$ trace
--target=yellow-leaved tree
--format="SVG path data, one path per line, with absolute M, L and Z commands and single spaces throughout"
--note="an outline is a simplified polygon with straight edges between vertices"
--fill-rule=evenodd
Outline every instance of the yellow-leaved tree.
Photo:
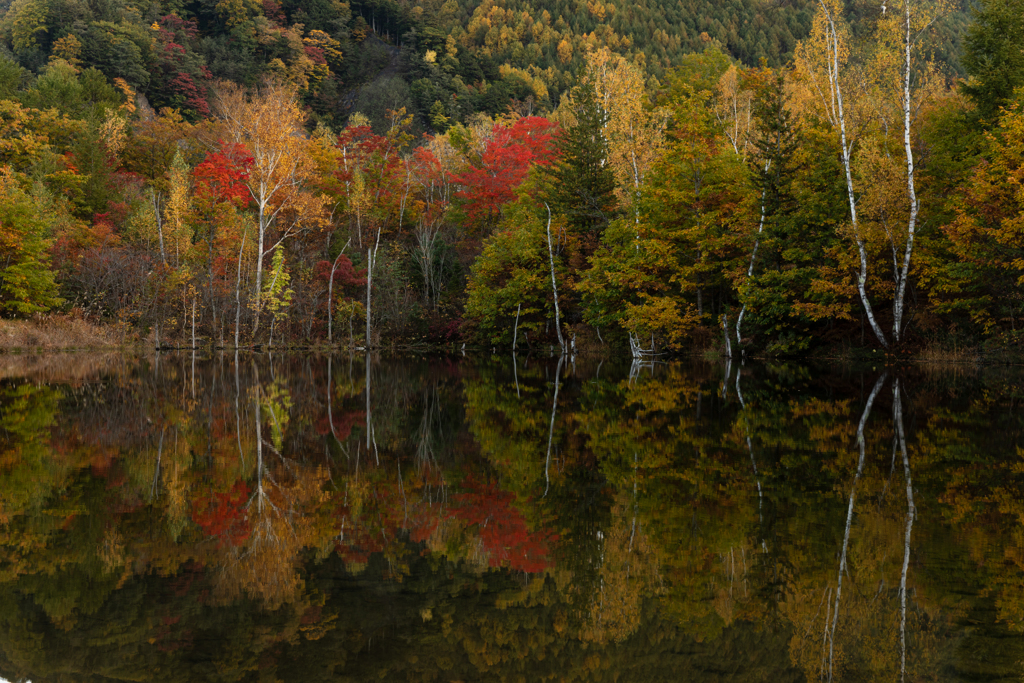
M 323 221 L 324 199 L 309 190 L 307 185 L 315 168 L 315 156 L 309 153 L 310 142 L 303 128 L 305 117 L 299 106 L 295 87 L 284 82 L 267 81 L 249 93 L 234 83 L 219 83 L 216 99 L 218 114 L 225 123 L 234 143 L 244 146 L 252 160 L 244 181 L 255 206 L 257 214 L 257 253 L 254 292 L 254 336 L 259 327 L 263 284 L 264 258 L 287 239 L 306 229 L 320 226 Z
M 588 53 L 584 83 L 593 86 L 600 107 L 605 115 L 603 131 L 608 147 L 608 161 L 616 180 L 618 197 L 623 207 L 633 211 L 635 222 L 639 223 L 639 203 L 646 177 L 663 153 L 668 115 L 664 109 L 651 107 L 648 98 L 643 69 L 605 47 Z

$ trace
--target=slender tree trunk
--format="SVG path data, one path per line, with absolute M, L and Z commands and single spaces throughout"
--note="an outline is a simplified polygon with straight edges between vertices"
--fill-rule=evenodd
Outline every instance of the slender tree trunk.
M 235 329 L 234 340 L 236 350 L 239 346 L 240 340 L 240 317 L 241 303 L 240 299 L 241 283 L 242 260 L 247 233 L 243 227 L 243 235 L 238 258 L 236 280 L 236 308 Z
M 550 486 L 550 478 L 549 474 L 550 466 L 554 427 L 557 409 L 558 396 L 560 385 L 560 375 L 565 357 L 563 353 L 559 358 L 556 369 L 554 393 L 549 429 L 549 435 L 547 453 L 545 465 L 545 479 L 546 485 L 543 497 L 546 497 Z
M 160 199 L 155 189 L 151 189 L 151 197 L 156 219 L 160 252 L 162 262 L 167 266 L 167 261 L 163 233 L 163 218 L 160 203 Z
M 859 449 L 859 455 L 858 464 L 849 496 L 844 536 L 839 565 L 831 625 L 827 630 L 829 664 L 828 673 L 828 681 L 833 680 L 834 648 L 834 638 L 839 616 L 839 611 L 843 579 L 847 565 L 847 559 L 857 487 L 860 478 L 863 472 L 865 461 L 865 449 L 864 430 L 874 402 L 885 381 L 887 373 L 883 373 L 876 382 L 869 396 L 860 420 L 857 432 L 857 441 Z
M 724 335 L 725 349 L 725 354 L 727 358 L 732 358 L 732 351 L 729 332 L 728 317 L 727 313 L 723 313 L 721 318 L 722 322 L 722 327 Z
M 334 261 L 330 275 L 329 284 L 328 307 L 328 343 L 332 345 L 333 297 L 333 283 L 336 268 L 341 257 L 349 245 L 351 241 L 350 238 Z
M 513 347 L 513 352 L 515 352 L 517 343 L 518 323 L 520 315 L 521 303 L 517 305 L 517 313 L 515 321 L 514 330 Z
M 865 242 L 861 234 L 858 220 L 851 166 L 851 144 L 847 141 L 846 122 L 842 90 L 840 82 L 839 51 L 839 38 L 835 19 L 824 0 L 819 0 L 827 21 L 827 41 L 829 53 L 828 72 L 835 117 L 835 123 L 839 126 L 842 157 L 852 226 L 859 255 L 860 267 L 857 282 L 859 295 L 865 312 L 872 329 L 883 348 L 889 349 L 888 340 L 875 318 L 872 306 L 866 292 L 866 281 L 868 274 L 868 262 Z
M 258 236 L 255 291 L 255 310 L 253 332 L 253 339 L 255 340 L 259 325 L 262 306 L 262 295 L 263 263 L 265 240 L 267 225 L 266 207 L 265 203 L 261 202 L 259 207 L 258 226 Z
M 907 240 L 905 246 L 903 261 L 897 272 L 897 286 L 894 304 L 893 344 L 897 344 L 901 341 L 905 306 L 906 285 L 908 280 L 919 206 L 916 194 L 914 158 L 911 140 L 911 50 L 912 45 L 910 0 L 904 0 L 905 17 L 905 51 L 903 85 L 904 143 L 907 167 L 907 186 L 910 209 Z
M 766 216 L 766 188 L 762 188 L 761 208 L 759 224 L 755 239 L 747 272 L 746 279 L 747 284 L 752 279 L 758 250 L 760 237 L 763 232 Z M 745 300 L 738 315 L 735 330 L 736 342 L 738 348 L 742 348 L 741 327 L 747 305 Z M 770 165 L 770 160 L 765 162 L 765 172 L 767 175 Z
M 365 348 L 368 355 L 371 346 L 371 303 L 372 281 L 373 257 L 373 251 L 367 248 L 367 274 L 366 297 L 366 317 Z
M 550 271 L 553 289 L 555 318 L 557 338 L 563 354 L 565 353 L 566 347 L 560 325 L 560 316 L 559 301 L 553 255 L 553 251 L 551 231 L 551 224 L 552 218 L 550 208 L 546 202 L 544 203 L 548 213 L 547 230 L 547 239 L 549 255 Z

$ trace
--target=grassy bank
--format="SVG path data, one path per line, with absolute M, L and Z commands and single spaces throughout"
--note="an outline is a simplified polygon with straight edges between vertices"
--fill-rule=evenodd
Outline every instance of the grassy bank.
M 0 349 L 12 350 L 23 349 L 36 349 L 109 348 L 122 346 L 133 341 L 132 337 L 126 337 L 122 330 L 110 325 L 100 325 L 81 318 L 63 314 L 54 314 L 25 320 L 0 320 Z

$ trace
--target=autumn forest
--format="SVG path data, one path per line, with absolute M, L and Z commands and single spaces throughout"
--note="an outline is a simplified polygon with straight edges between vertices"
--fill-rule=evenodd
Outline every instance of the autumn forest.
M 936 0 L 868 4 L 818 0 L 771 8 L 754 3 L 554 4 L 400 0 L 230 1 L 16 0 L 0 4 L 0 317 L 92 322 L 119 341 L 183 347 L 263 345 L 549 347 L 612 345 L 635 355 L 701 349 L 779 356 L 855 347 L 901 353 L 930 348 L 1014 349 L 1020 312 L 1024 112 L 1019 108 L 1021 11 L 1011 0 L 985 0 L 972 11 Z

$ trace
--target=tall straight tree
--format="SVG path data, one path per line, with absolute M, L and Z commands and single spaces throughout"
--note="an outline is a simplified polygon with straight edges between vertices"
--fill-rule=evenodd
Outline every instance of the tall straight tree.
M 615 178 L 607 161 L 609 154 L 607 141 L 602 133 L 607 121 L 606 113 L 599 105 L 593 83 L 583 83 L 573 90 L 569 105 L 572 120 L 562 130 L 557 140 L 558 160 L 543 170 L 550 179 L 550 202 L 556 211 L 565 217 L 578 234 L 600 236 L 615 213 Z
M 314 168 L 313 156 L 307 153 L 308 142 L 302 127 L 305 117 L 298 105 L 295 87 L 279 82 L 267 81 L 250 93 L 231 83 L 222 83 L 218 88 L 216 102 L 219 115 L 226 124 L 234 143 L 243 145 L 253 159 L 243 180 L 257 209 L 257 244 L 254 335 L 259 326 L 260 302 L 263 289 L 263 262 L 265 257 L 307 220 L 318 214 L 321 207 L 305 190 L 305 184 Z M 276 225 L 284 214 L 288 214 L 289 220 Z
M 844 100 L 850 88 L 849 47 L 849 30 L 842 16 L 843 5 L 841 0 L 819 0 L 809 38 L 798 46 L 796 59 L 799 70 L 805 74 L 811 88 L 817 96 L 825 119 L 838 135 L 847 193 L 852 231 L 858 252 L 860 268 L 857 278 L 857 290 L 866 316 L 873 332 L 881 345 L 888 350 L 889 341 L 877 320 L 867 292 L 868 264 L 868 251 L 857 209 L 857 193 L 854 186 L 853 161 L 854 140 L 850 128 L 851 119 L 848 104 Z
M 758 253 L 765 228 L 783 209 L 791 200 L 788 187 L 793 169 L 793 158 L 798 146 L 796 125 L 786 103 L 784 76 L 781 72 L 774 74 L 767 72 L 764 81 L 757 86 L 752 106 L 752 115 L 756 122 L 757 133 L 751 145 L 755 152 L 749 162 L 756 190 L 760 190 L 760 215 L 745 278 L 738 287 L 741 309 L 736 320 L 735 334 L 738 347 L 743 345 L 741 329 L 747 309 L 749 296 L 747 290 L 754 275 Z

